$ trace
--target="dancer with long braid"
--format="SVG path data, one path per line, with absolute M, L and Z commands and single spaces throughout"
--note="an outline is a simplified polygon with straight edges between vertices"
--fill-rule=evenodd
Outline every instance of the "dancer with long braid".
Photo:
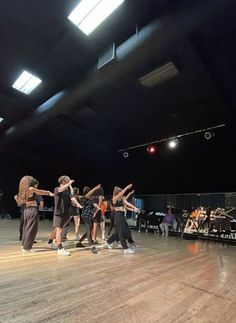
M 49 191 L 39 189 L 35 187 L 36 180 L 31 176 L 25 175 L 21 180 L 19 186 L 19 192 L 17 197 L 17 201 L 18 205 L 25 205 L 24 212 L 24 221 L 22 239 L 22 249 L 24 253 L 32 251 L 32 247 L 37 233 L 38 227 L 38 207 L 36 197 L 38 195 L 44 195 L 53 197 L 55 195 Z

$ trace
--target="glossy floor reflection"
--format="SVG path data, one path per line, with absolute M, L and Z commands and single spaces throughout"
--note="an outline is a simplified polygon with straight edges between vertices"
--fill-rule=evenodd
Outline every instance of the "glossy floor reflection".
M 48 234 L 51 229 L 51 222 L 47 221 L 40 222 L 35 254 L 23 256 L 17 239 L 19 222 L 15 220 L 0 220 L 0 322 L 136 322 L 236 322 L 236 246 L 225 247 L 218 243 L 189 240 L 182 240 L 178 237 L 161 237 L 148 233 L 133 232 L 137 246 L 135 255 L 123 255 L 122 249 L 103 250 L 102 244 L 98 245 L 99 251 L 95 256 L 88 248 L 75 249 L 73 241 L 69 241 L 67 245 L 72 254 L 70 257 L 57 256 L 56 252 L 48 249 L 46 245 Z M 73 227 L 68 238 L 73 238 Z

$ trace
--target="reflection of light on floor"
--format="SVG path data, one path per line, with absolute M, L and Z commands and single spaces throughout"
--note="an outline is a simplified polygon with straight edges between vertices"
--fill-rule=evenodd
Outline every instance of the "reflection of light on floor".
M 223 271 L 222 270 L 221 274 L 224 278 L 225 277 L 227 276 L 227 272 Z
M 195 243 L 189 243 L 187 246 L 187 251 L 192 254 L 194 254 L 198 253 L 200 249 L 198 244 L 194 242 Z

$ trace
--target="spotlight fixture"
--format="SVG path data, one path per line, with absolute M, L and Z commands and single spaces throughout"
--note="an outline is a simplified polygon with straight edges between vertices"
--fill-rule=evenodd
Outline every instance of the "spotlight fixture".
M 118 152 L 127 152 L 128 150 L 132 150 L 137 149 L 143 147 L 147 147 L 146 149 L 149 154 L 154 154 L 157 152 L 157 148 L 155 144 L 156 144 L 169 141 L 168 142 L 168 146 L 172 149 L 176 147 L 178 143 L 178 139 L 187 136 L 196 135 L 194 134 L 204 133 L 204 138 L 208 140 L 212 138 L 214 134 L 213 130 L 221 128 L 226 126 L 226 124 L 221 124 L 202 129 L 194 130 L 184 133 L 173 136 L 175 137 L 170 137 L 157 140 L 150 142 L 148 142 L 129 147 L 123 148 L 118 150 Z
M 214 133 L 209 131 L 207 131 L 204 133 L 204 137 L 206 140 L 210 140 L 214 135 Z
M 168 143 L 168 147 L 171 149 L 177 148 L 176 147 L 178 143 L 178 140 L 176 139 L 169 141 Z
M 154 155 L 157 151 L 157 147 L 154 145 L 148 145 L 147 147 L 147 151 L 150 155 Z
M 129 157 L 129 153 L 128 152 L 124 152 L 123 155 L 124 158 L 128 158 Z

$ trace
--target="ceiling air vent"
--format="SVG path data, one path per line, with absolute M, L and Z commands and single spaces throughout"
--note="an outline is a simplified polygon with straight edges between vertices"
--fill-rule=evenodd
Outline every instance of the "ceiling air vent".
M 97 68 L 100 69 L 104 66 L 106 65 L 113 60 L 114 60 L 115 56 L 115 43 L 114 43 L 99 57 L 98 61 L 98 65 Z
M 163 82 L 172 78 L 179 74 L 179 72 L 175 65 L 171 62 L 168 63 L 156 69 L 151 72 L 140 78 L 139 79 L 140 83 L 145 86 L 148 87 L 152 87 Z

